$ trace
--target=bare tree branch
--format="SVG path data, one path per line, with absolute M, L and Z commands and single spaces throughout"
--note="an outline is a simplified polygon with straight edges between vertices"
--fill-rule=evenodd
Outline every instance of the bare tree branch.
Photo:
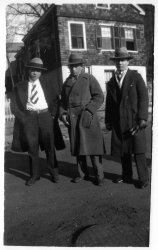
M 30 8 L 34 11 L 30 14 L 35 13 L 33 14 L 39 17 L 41 16 L 41 13 L 38 11 L 37 10 L 36 6 L 34 6 L 31 4 L 25 4 L 30 7 Z
M 16 8 L 11 5 L 8 5 L 10 8 L 16 11 L 16 13 L 9 13 L 14 15 L 19 14 L 24 14 L 24 12 L 19 10 L 19 9 Z
M 39 4 L 24 3 L 26 4 L 10 4 L 7 6 L 7 10 L 6 14 L 7 18 L 6 17 L 7 33 L 7 37 L 9 42 L 11 38 L 12 39 L 14 40 L 14 36 L 18 35 L 22 35 L 24 36 L 30 29 L 35 22 L 48 10 L 51 4 L 43 4 L 37 3 Z M 20 23 L 19 22 L 18 20 L 20 20 Z M 25 32 L 24 33 L 24 34 L 21 33 Z M 12 36 L 10 35 L 11 33 L 12 35 Z M 23 16 L 24 18 L 21 17 Z M 15 31 L 16 28 L 16 33 Z

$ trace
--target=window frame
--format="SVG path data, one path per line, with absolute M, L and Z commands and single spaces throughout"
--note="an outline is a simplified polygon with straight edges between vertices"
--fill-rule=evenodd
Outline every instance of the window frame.
M 69 35 L 68 33 L 69 37 L 69 47 L 71 51 L 83 51 L 87 50 L 86 36 L 85 23 L 86 22 L 74 21 L 68 21 L 68 31 Z M 74 48 L 72 47 L 72 43 L 71 28 L 71 24 L 78 24 L 82 25 L 83 35 L 83 43 L 84 47 L 82 48 Z
M 135 26 L 125 25 L 127 26 L 118 26 L 114 24 L 110 24 L 100 23 L 102 24 L 99 24 L 100 31 L 102 27 L 110 27 L 111 31 L 112 49 L 108 49 L 104 48 L 98 46 L 98 39 L 102 38 L 103 39 L 104 37 L 98 35 L 98 33 L 96 34 L 97 44 L 97 49 L 100 49 L 102 51 L 114 51 L 116 48 L 115 43 L 116 45 L 116 38 L 118 41 L 119 46 L 126 46 L 126 42 L 131 41 L 129 40 L 131 39 L 126 39 L 125 36 L 125 29 L 132 29 L 133 31 L 133 40 L 131 40 L 132 42 L 133 41 L 134 48 L 133 50 L 129 50 L 128 48 L 128 51 L 136 53 L 138 50 L 137 39 L 138 39 L 136 34 L 139 29 Z M 119 29 L 118 30 L 118 36 L 115 36 L 115 28 Z M 122 44 L 123 42 L 124 44 L 124 45 Z M 100 44 L 102 43 L 101 41 Z
M 101 24 L 99 26 L 100 30 L 105 27 L 106 28 L 110 28 L 110 29 L 111 39 L 110 37 L 111 40 L 111 46 L 113 46 L 113 30 L 112 29 L 113 25 Z M 109 37 L 105 38 L 107 37 L 103 37 L 100 35 L 99 37 L 97 33 L 97 49 L 101 49 L 103 51 L 114 51 L 114 49 L 107 49 L 100 47 L 98 47 L 98 40 L 99 38 L 104 39 L 102 38 L 106 39 L 104 38 L 108 39 Z M 102 44 L 102 39 L 101 42 Z
M 105 9 L 110 10 L 111 9 L 111 5 L 110 7 L 111 4 L 104 4 L 102 5 L 107 5 L 107 7 L 105 6 L 99 6 L 99 4 L 96 4 L 96 9 Z M 101 3 L 100 2 L 100 4 L 101 4 Z
M 128 51 L 137 51 L 135 49 L 136 45 L 136 41 L 135 32 L 133 28 L 129 27 L 124 27 L 125 36 L 125 40 L 126 46 Z M 132 36 L 133 34 L 133 38 L 126 38 L 126 31 L 128 30 L 132 30 L 132 34 L 133 32 Z M 128 49 L 127 43 L 129 42 L 132 42 L 134 47 L 134 50 L 132 50 Z
M 104 69 L 104 75 L 105 83 L 106 85 L 114 74 L 115 73 L 115 69 Z M 106 74 L 109 74 L 109 76 L 108 80 L 106 80 Z M 111 76 L 110 74 L 111 72 Z

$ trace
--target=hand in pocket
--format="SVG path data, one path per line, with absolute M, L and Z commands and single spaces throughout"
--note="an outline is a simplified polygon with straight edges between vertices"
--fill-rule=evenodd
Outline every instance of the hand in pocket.
M 84 110 L 82 113 L 82 117 L 81 115 L 82 121 L 82 126 L 86 128 L 88 128 L 92 125 L 91 124 L 93 117 L 91 113 L 87 110 Z

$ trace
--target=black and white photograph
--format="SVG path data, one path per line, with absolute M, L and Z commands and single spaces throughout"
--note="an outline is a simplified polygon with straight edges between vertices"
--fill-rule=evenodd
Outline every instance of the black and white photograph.
M 2 222 L 1 231 L 2 247 L 106 247 L 146 247 L 156 249 L 155 243 L 158 242 L 154 233 L 158 230 L 157 208 L 155 204 L 158 199 L 155 189 L 157 188 L 157 143 L 158 136 L 156 119 L 158 107 L 156 93 L 158 63 L 156 58 L 157 18 L 157 4 L 153 1 L 133 1 L 129 2 L 111 1 L 61 1 L 34 1 L 30 2 L 10 1 L 2 4 L 2 29 L 1 80 L 2 90 L 0 99 L 2 104 L 3 112 L 1 121 L 3 138 L 1 142 L 2 181 L 1 190 L 2 196 L 1 203 L 3 208 L 0 215 Z

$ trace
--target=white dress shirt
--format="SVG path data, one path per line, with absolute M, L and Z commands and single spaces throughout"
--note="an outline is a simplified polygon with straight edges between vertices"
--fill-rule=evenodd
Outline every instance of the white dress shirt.
M 34 82 L 29 81 L 28 84 L 28 100 L 26 105 L 26 109 L 29 110 L 35 111 L 40 110 L 42 110 L 48 108 L 48 105 L 45 98 L 43 90 L 40 83 L 39 79 L 38 79 Z M 31 97 L 31 91 L 34 84 L 36 84 L 36 89 L 38 93 L 38 95 L 37 93 L 39 99 L 38 99 L 37 103 L 33 104 L 30 99 Z
M 121 72 L 121 79 L 119 80 L 117 76 L 118 75 L 118 71 L 115 72 L 115 77 L 118 84 L 121 89 L 123 81 L 123 80 L 127 72 L 128 68 L 127 69 Z

